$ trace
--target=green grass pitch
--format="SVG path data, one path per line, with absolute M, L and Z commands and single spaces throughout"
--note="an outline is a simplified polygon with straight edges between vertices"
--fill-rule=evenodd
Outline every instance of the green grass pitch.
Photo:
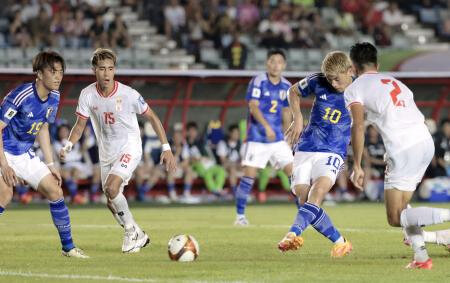
M 409 282 L 450 282 L 450 253 L 440 246 L 428 245 L 429 254 L 433 258 L 434 270 L 405 270 L 404 266 L 411 260 L 412 250 L 402 244 L 402 235 L 399 229 L 388 227 L 383 204 L 360 203 L 339 205 L 325 208 L 342 234 L 352 242 L 354 249 L 351 255 L 341 259 L 330 259 L 331 243 L 310 227 L 304 232 L 305 244 L 300 250 L 283 254 L 276 249 L 277 244 L 287 231 L 295 216 L 295 204 L 250 205 L 247 210 L 251 226 L 246 228 L 238 228 L 231 225 L 234 220 L 234 207 L 230 205 L 204 206 L 138 206 L 131 204 L 132 211 L 137 221 L 150 235 L 152 243 L 137 254 L 121 254 L 122 230 L 114 221 L 106 207 L 70 207 L 73 233 L 76 244 L 92 257 L 88 260 L 66 258 L 60 255 L 58 238 L 46 206 L 33 205 L 25 208 L 13 207 L 0 217 L 0 282 Z M 200 255 L 197 261 L 192 263 L 170 262 L 167 253 L 167 243 L 170 237 L 182 233 L 192 234 L 200 243 Z M 432 228 L 448 228 L 448 224 Z M 448 207 L 448 203 L 435 206 Z

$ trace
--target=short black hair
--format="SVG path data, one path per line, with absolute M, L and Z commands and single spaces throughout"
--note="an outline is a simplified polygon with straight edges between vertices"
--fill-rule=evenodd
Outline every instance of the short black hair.
M 65 62 L 62 56 L 58 53 L 54 51 L 43 51 L 39 53 L 33 58 L 32 64 L 33 72 L 43 71 L 44 69 L 48 67 L 52 69 L 54 68 L 54 64 L 56 63 L 60 63 L 62 67 L 63 71 L 65 71 Z
M 350 57 L 353 63 L 357 68 L 362 69 L 364 65 L 370 65 L 372 64 L 376 66 L 377 64 L 377 50 L 375 46 L 368 42 L 364 42 L 360 43 L 357 43 L 352 46 L 350 50 Z
M 198 126 L 196 122 L 192 121 L 191 121 L 187 123 L 186 128 L 188 130 L 192 128 L 198 129 Z
M 285 52 L 281 49 L 270 49 L 267 54 L 267 59 L 268 59 L 272 56 L 277 54 L 282 56 L 284 60 L 286 60 L 286 56 Z
M 228 127 L 228 131 L 229 133 L 236 129 L 239 130 L 239 128 L 237 124 L 232 124 Z

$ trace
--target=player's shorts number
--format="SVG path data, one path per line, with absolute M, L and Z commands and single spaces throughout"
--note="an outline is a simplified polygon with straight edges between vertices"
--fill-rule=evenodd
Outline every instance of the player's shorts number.
M 271 106 L 272 105 L 270 109 L 270 113 L 277 113 L 277 111 L 278 101 L 276 100 L 272 100 L 271 102 Z
M 32 124 L 30 129 L 27 133 L 31 135 L 37 135 L 37 134 L 42 126 L 43 124 L 43 122 L 33 122 L 33 124 Z
M 331 123 L 336 124 L 340 120 L 342 113 L 342 112 L 337 109 L 333 109 L 331 112 L 332 109 L 329 107 L 328 106 L 325 110 L 326 112 L 324 116 L 323 117 L 324 120 L 329 120 Z
M 123 154 L 120 159 L 120 162 L 122 162 L 121 167 L 127 168 L 127 163 L 129 163 L 131 159 L 131 155 L 129 154 Z
M 327 161 L 326 165 L 330 165 L 337 169 L 338 171 L 341 165 L 341 162 L 339 158 L 335 156 L 329 156 Z

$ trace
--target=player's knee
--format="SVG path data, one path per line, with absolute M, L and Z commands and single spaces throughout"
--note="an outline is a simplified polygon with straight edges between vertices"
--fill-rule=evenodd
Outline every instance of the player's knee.
M 117 188 L 110 183 L 106 183 L 104 189 L 106 195 L 110 200 L 115 198 L 119 193 L 119 188 Z
M 387 216 L 387 220 L 390 226 L 396 227 L 400 227 L 400 214 L 397 212 L 388 212 Z
M 53 186 L 45 190 L 47 199 L 51 201 L 55 201 L 60 199 L 63 198 L 63 193 L 62 189 L 58 186 Z

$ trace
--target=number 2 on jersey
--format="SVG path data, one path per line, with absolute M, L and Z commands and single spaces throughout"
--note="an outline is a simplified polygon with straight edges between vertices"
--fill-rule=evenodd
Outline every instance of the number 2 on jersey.
M 391 83 L 394 88 L 390 93 L 391 99 L 395 107 L 405 107 L 405 103 L 404 100 L 398 100 L 398 97 L 397 97 L 401 92 L 401 90 L 399 86 L 396 81 L 388 79 L 381 79 L 381 81 L 383 84 L 387 84 Z
M 332 112 L 330 107 L 326 107 L 328 108 L 325 108 L 326 113 L 325 114 L 322 118 L 325 120 L 329 120 L 331 123 L 335 124 L 339 121 L 342 114 L 342 112 L 337 109 L 333 109 L 333 111 Z M 331 111 L 331 115 L 330 113 Z
M 276 100 L 271 100 L 271 105 L 272 105 L 269 111 L 271 113 L 277 113 L 277 111 L 278 101 Z

